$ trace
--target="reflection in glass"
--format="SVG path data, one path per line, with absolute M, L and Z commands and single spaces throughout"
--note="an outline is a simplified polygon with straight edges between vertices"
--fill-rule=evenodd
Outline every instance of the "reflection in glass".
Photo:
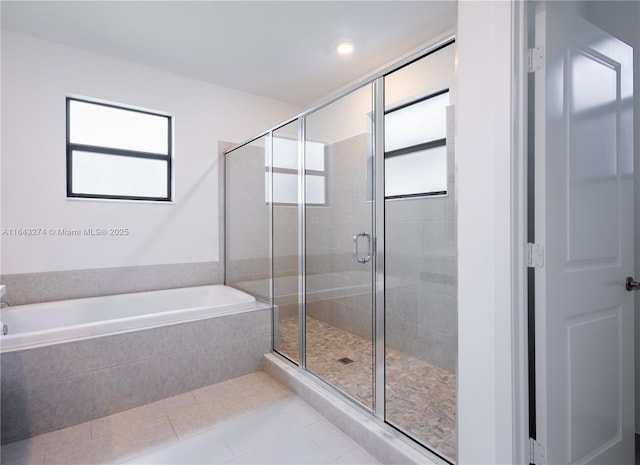
M 297 204 L 298 200 L 298 143 L 297 139 L 286 138 L 279 135 L 279 131 L 292 131 L 288 128 L 290 124 L 274 132 L 273 143 L 273 201 L 278 204 Z M 306 147 L 308 164 L 306 169 L 307 173 L 306 187 L 307 203 L 322 204 L 326 203 L 326 181 L 324 144 L 316 142 L 307 142 Z M 268 188 L 268 183 L 265 183 L 267 201 L 271 202 L 271 193 Z M 268 178 L 268 169 L 264 174 Z M 265 159 L 265 166 L 269 161 Z
M 322 205 L 326 203 L 326 193 L 325 176 L 321 176 L 306 174 L 306 204 L 317 204 Z
M 275 130 L 273 136 L 273 164 L 274 168 L 277 168 L 293 170 L 297 172 L 298 168 L 298 142 L 297 138 L 288 138 L 279 136 L 279 130 Z M 268 166 L 268 160 L 265 155 L 265 166 Z
M 439 193 L 443 194 L 447 192 L 447 185 L 446 146 L 442 146 L 433 148 L 385 158 L 385 194 L 387 198 L 392 197 Z
M 305 167 L 307 171 L 325 171 L 325 144 L 320 142 L 316 142 L 307 140 L 305 143 Z
M 445 127 L 446 117 L 445 110 L 449 103 L 449 93 L 445 92 L 393 111 L 387 112 L 385 116 L 385 152 L 391 151 L 445 138 Z
M 273 172 L 273 202 L 280 204 L 296 204 L 298 200 L 298 174 L 289 173 Z M 268 202 L 271 202 L 271 193 L 268 189 L 268 183 L 265 181 L 265 187 L 267 190 L 265 196 Z M 265 177 L 268 177 L 269 173 L 265 171 Z

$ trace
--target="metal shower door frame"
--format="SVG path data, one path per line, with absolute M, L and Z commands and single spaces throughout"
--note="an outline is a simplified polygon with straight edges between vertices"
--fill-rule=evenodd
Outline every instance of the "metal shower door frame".
M 289 362 L 298 366 L 308 376 L 319 381 L 331 391 L 360 408 L 369 412 L 377 419 L 386 424 L 385 403 L 385 351 L 386 347 L 385 334 L 385 201 L 384 176 L 384 77 L 389 74 L 454 42 L 455 33 L 451 31 L 440 36 L 418 51 L 412 52 L 393 64 L 382 68 L 373 73 L 369 77 L 347 87 L 295 116 L 283 121 L 224 152 L 225 156 L 237 149 L 261 137 L 265 137 L 265 147 L 268 164 L 268 188 L 273 200 L 273 132 L 298 120 L 298 232 L 298 331 L 298 363 L 278 352 L 277 353 Z M 308 370 L 306 364 L 306 223 L 305 192 L 306 188 L 305 161 L 306 117 L 369 84 L 372 84 L 373 118 L 373 135 L 372 140 L 373 168 L 372 265 L 372 338 L 374 359 L 373 370 L 373 392 L 374 396 L 373 409 L 367 407 L 325 380 Z M 269 223 L 271 268 L 270 287 L 270 300 L 273 305 L 275 300 L 274 285 L 273 243 L 274 237 L 273 202 L 271 202 Z M 272 348 L 277 351 L 278 329 L 277 314 L 273 312 L 273 335 Z M 225 165 L 224 172 L 225 194 L 227 185 Z M 226 269 L 226 237 L 225 239 L 225 273 Z M 226 223 L 226 210 L 224 214 Z

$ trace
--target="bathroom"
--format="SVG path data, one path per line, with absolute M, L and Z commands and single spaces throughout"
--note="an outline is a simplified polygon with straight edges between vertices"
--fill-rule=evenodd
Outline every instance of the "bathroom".
M 386 221 L 396 218 L 402 224 L 383 223 L 374 203 L 364 203 L 366 224 L 349 224 L 317 205 L 301 210 L 297 206 L 265 202 L 272 181 L 275 190 L 277 166 L 269 173 L 269 156 L 275 156 L 268 148 L 272 131 L 274 141 L 300 138 L 301 114 L 307 143 L 332 139 L 338 155 L 343 135 L 313 134 L 324 116 L 342 126 L 337 98 L 350 89 L 353 100 L 366 94 L 369 105 L 359 114 L 375 116 L 375 84 L 365 83 L 391 73 L 454 39 L 450 46 L 457 53 L 459 81 L 446 84 L 451 88 L 450 103 L 472 91 L 475 80 L 463 77 L 480 72 L 490 80 L 496 73 L 469 59 L 483 46 L 501 44 L 504 38 L 489 34 L 468 22 L 472 16 L 485 15 L 488 22 L 509 23 L 507 8 L 493 3 L 482 12 L 467 4 L 407 2 L 403 22 L 412 16 L 421 18 L 429 27 L 423 27 L 415 43 L 398 44 L 398 49 L 368 63 L 364 71 L 344 77 L 342 82 L 327 82 L 326 87 L 308 85 L 307 100 L 284 97 L 287 90 L 280 88 L 280 99 L 255 95 L 259 92 L 233 90 L 233 83 L 212 83 L 160 69 L 163 58 L 127 55 L 127 44 L 148 30 L 128 14 L 126 3 L 81 4 L 66 20 L 56 7 L 38 16 L 56 19 L 51 21 L 50 41 L 38 37 L 47 27 L 30 17 L 28 5 L 11 12 L 12 2 L 3 3 L 3 40 L 2 41 L 2 284 L 7 286 L 3 298 L 12 305 L 226 283 L 267 301 L 271 292 L 278 309 L 273 320 L 264 317 L 262 309 L 247 313 L 247 328 L 229 320 L 229 343 L 217 339 L 204 348 L 198 363 L 182 358 L 183 352 L 196 353 L 195 346 L 224 332 L 202 333 L 189 347 L 188 339 L 202 328 L 184 322 L 179 331 L 164 325 L 142 341 L 121 340 L 122 348 L 144 343 L 155 361 L 156 391 L 139 401 L 152 401 L 261 370 L 262 356 L 273 346 L 293 362 L 302 363 L 301 354 L 307 367 L 323 383 L 331 375 L 302 350 L 304 344 L 297 330 L 307 331 L 307 340 L 319 323 L 337 326 L 339 320 L 350 332 L 371 341 L 379 337 L 380 325 L 370 307 L 363 316 L 354 317 L 363 307 L 352 302 L 366 300 L 370 306 L 397 305 L 410 314 L 413 299 L 425 289 L 397 292 L 391 288 L 394 268 L 400 275 L 412 265 L 407 260 L 413 243 L 421 243 L 424 263 L 425 225 L 429 220 L 441 228 L 431 239 L 443 239 L 431 268 L 416 270 L 418 276 L 445 280 L 438 283 L 444 286 L 436 295 L 452 311 L 437 320 L 458 315 L 451 323 L 458 331 L 438 331 L 453 349 L 440 353 L 440 363 L 463 378 L 457 380 L 457 454 L 445 453 L 423 439 L 406 441 L 410 448 L 427 446 L 429 460 L 490 462 L 499 460 L 492 454 L 513 454 L 512 448 L 492 447 L 514 430 L 512 407 L 500 404 L 499 389 L 506 389 L 505 379 L 512 375 L 507 362 L 498 353 L 509 353 L 511 338 L 505 337 L 504 274 L 499 254 L 477 248 L 482 234 L 494 234 L 472 225 L 475 215 L 470 208 L 498 223 L 505 220 L 503 199 L 485 185 L 455 183 L 471 166 L 489 180 L 503 180 L 507 173 L 476 166 L 469 159 L 469 139 L 456 139 L 455 161 L 453 144 L 448 143 L 448 195 L 429 200 L 443 201 L 437 209 L 443 216 L 423 211 L 426 217 L 410 216 L 401 199 L 378 202 L 387 204 Z M 173 202 L 72 199 L 65 194 L 65 98 L 92 99 L 172 116 L 173 131 Z M 379 272 L 375 260 L 363 264 L 352 261 L 354 244 L 358 258 L 365 259 L 371 246 L 366 236 L 353 237 L 361 233 L 385 230 L 388 293 L 381 298 L 371 285 L 364 295 L 338 295 L 329 303 L 321 297 L 333 289 L 323 285 L 335 278 L 336 272 L 357 280 L 364 266 L 371 275 Z M 98 16 L 104 23 L 122 21 L 121 55 L 102 52 L 98 42 L 81 48 L 64 31 L 64 21 Z M 249 157 L 259 163 L 256 172 L 265 184 L 251 184 L 240 189 L 256 198 L 262 213 L 236 226 L 234 163 L 242 163 L 242 151 L 257 148 L 257 155 Z M 368 410 L 384 396 L 384 382 L 375 379 L 376 362 L 369 363 L 366 383 L 370 401 L 345 387 L 339 388 L 358 409 Z M 472 245 L 484 265 L 480 277 L 462 292 L 456 285 L 474 265 L 457 270 L 456 254 L 469 253 Z M 275 5 L 242 2 L 217 5 L 235 18 L 263 18 Z M 74 376 L 87 375 L 87 382 L 101 383 L 116 365 L 93 368 L 85 373 L 67 373 L 55 382 L 67 389 Z M 377 183 L 366 174 L 375 171 L 366 158 L 343 170 L 360 174 L 365 200 Z M 334 241 L 326 236 L 334 223 L 359 229 L 349 230 L 348 245 L 323 254 Z M 509 113 L 478 123 L 473 135 L 502 132 Z M 385 336 L 398 339 L 396 348 L 410 353 L 410 341 L 398 332 L 413 320 L 392 323 Z M 211 14 L 189 19 L 196 40 L 198 32 L 222 26 L 213 24 Z M 505 98 L 509 72 L 492 81 L 488 94 Z M 286 307 L 304 301 L 309 321 L 303 326 L 294 320 L 293 330 L 286 326 L 299 315 Z M 281 22 L 301 14 L 299 3 L 277 4 Z M 366 4 L 370 21 L 374 11 L 380 16 L 378 30 L 393 17 L 384 7 Z M 471 109 L 456 108 L 457 128 L 448 127 L 458 138 Z M 495 65 L 508 68 L 507 43 L 493 50 Z M 224 369 L 209 377 L 201 374 L 213 353 Z M 328 198 L 348 195 L 335 179 L 326 181 Z M 184 19 L 185 7 L 171 10 L 171 1 L 163 6 L 164 17 Z M 488 195 L 495 202 L 485 211 L 470 199 L 476 195 Z M 105 229 L 114 235 L 72 235 L 63 232 Z M 476 303 L 494 316 L 480 322 L 472 309 Z M 473 341 L 464 337 L 472 325 L 488 339 Z M 312 3 L 303 13 L 308 17 L 331 16 L 331 11 L 315 11 Z M 221 56 L 219 67 L 242 66 L 233 56 Z M 151 340 L 179 341 L 180 347 L 152 347 Z M 198 386 L 175 366 L 199 373 Z M 262 141 L 237 147 L 236 144 L 260 134 Z M 193 55 L 206 56 L 206 48 L 194 42 Z M 362 128 L 354 135 L 374 134 L 361 117 Z M 324 279 L 297 281 L 303 275 L 324 274 Z M 126 359 L 119 363 L 130 368 L 144 361 Z M 337 169 L 338 156 L 326 159 L 327 166 Z M 28 227 L 40 235 L 11 234 Z M 509 156 L 503 145 L 490 157 Z M 339 2 L 323 4 L 320 10 L 339 8 Z M 299 261 L 299 249 L 305 247 L 308 260 Z M 239 350 L 253 362 L 239 363 Z M 255 61 L 262 64 L 272 58 L 266 55 Z M 115 413 L 92 406 L 99 414 Z M 267 278 L 274 274 L 273 290 Z M 284 346 L 289 335 L 294 345 Z M 491 340 L 494 352 L 484 347 Z M 384 352 L 370 355 L 384 359 Z M 329 54 L 334 43 L 325 44 Z

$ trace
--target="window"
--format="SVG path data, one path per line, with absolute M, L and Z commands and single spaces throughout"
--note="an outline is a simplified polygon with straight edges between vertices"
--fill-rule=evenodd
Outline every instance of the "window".
M 389 199 L 421 196 L 442 195 L 447 193 L 446 125 L 446 107 L 449 103 L 449 92 L 446 90 L 387 111 L 385 115 L 385 198 Z
M 138 200 L 168 201 L 172 199 L 172 123 L 170 116 L 108 104 L 70 98 L 66 99 L 67 120 L 67 197 Z
M 298 140 L 273 136 L 273 202 L 282 205 L 296 205 L 298 201 Z M 326 171 L 325 148 L 323 143 L 307 141 L 305 146 L 306 154 L 306 203 L 314 205 L 326 205 Z M 268 182 L 265 182 L 265 198 L 270 202 L 270 196 L 268 190 Z M 267 181 L 268 172 L 265 172 L 265 181 Z M 268 160 L 265 164 L 268 168 Z

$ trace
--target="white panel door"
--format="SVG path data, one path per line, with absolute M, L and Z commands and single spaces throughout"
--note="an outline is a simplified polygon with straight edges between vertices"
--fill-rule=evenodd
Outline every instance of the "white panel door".
M 634 451 L 634 334 L 633 293 L 625 290 L 625 279 L 633 274 L 633 158 L 632 51 L 630 47 L 581 18 L 559 1 L 538 5 L 536 13 L 536 44 L 544 47 L 544 67 L 535 74 L 535 242 L 545 249 L 545 266 L 536 270 L 536 355 L 537 439 L 544 447 L 548 464 L 632 464 Z

